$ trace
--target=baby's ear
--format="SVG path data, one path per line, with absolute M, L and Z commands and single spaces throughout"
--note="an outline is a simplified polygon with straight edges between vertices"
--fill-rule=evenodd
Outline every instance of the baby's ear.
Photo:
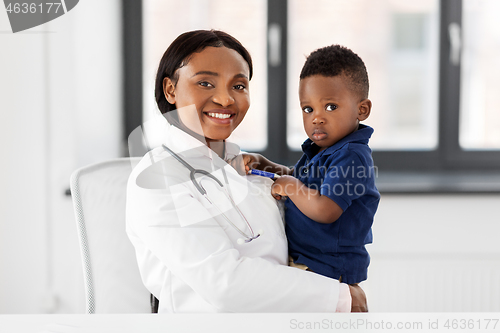
M 171 79 L 167 77 L 165 77 L 163 81 L 163 90 L 165 97 L 170 104 L 175 104 L 175 86 Z
M 363 99 L 358 105 L 358 120 L 361 121 L 366 120 L 369 116 L 371 111 L 372 103 L 369 99 Z

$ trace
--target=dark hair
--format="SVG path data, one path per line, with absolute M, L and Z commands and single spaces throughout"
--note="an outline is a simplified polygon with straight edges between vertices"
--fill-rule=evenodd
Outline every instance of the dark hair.
M 361 58 L 351 50 L 345 47 L 338 45 L 333 45 L 321 48 L 314 51 L 308 56 L 300 74 L 300 79 L 315 75 L 321 75 L 327 77 L 331 77 L 340 75 L 344 75 L 348 80 L 347 84 L 351 90 L 360 95 L 361 99 L 368 99 L 369 84 L 367 70 Z
M 161 113 L 165 113 L 175 110 L 176 106 L 168 102 L 165 97 L 163 89 L 163 82 L 166 77 L 170 78 L 176 85 L 178 78 L 177 70 L 187 64 L 191 55 L 196 52 L 200 52 L 205 48 L 209 46 L 214 47 L 226 47 L 237 51 L 247 63 L 249 67 L 249 79 L 252 78 L 253 71 L 252 60 L 250 54 L 240 42 L 230 35 L 222 31 L 214 30 L 197 30 L 184 33 L 178 36 L 170 45 L 162 56 L 157 72 L 155 84 L 155 96 L 156 102 Z M 170 122 L 177 120 L 167 116 Z

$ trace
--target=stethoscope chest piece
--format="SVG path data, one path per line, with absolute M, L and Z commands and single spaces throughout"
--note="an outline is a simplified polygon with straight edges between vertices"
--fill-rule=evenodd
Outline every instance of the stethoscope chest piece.
M 261 229 L 259 229 L 257 235 L 244 239 L 245 238 L 239 238 L 237 239 L 237 243 L 240 245 L 251 242 L 253 240 L 258 238 L 263 235 L 263 230 Z

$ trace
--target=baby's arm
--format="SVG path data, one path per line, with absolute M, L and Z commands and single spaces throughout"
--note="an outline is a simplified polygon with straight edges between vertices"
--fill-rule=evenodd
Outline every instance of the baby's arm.
M 313 220 L 320 223 L 329 224 L 335 222 L 340 217 L 343 212 L 340 206 L 327 196 L 321 195 L 319 191 L 308 187 L 299 180 L 291 176 L 285 175 L 275 181 L 271 189 L 272 194 L 275 198 L 279 199 L 280 196 L 288 196 L 301 212 Z
M 245 174 L 251 169 L 256 169 L 273 173 L 280 175 L 290 175 L 294 172 L 292 169 L 286 166 L 273 162 L 269 160 L 261 154 L 249 153 L 243 153 L 242 156 L 243 162 L 245 169 Z
M 288 196 L 303 214 L 317 222 L 327 224 L 335 222 L 340 217 L 343 212 L 339 205 L 326 196 L 321 195 L 318 190 L 310 189 L 299 180 L 291 176 L 294 173 L 292 169 L 269 160 L 261 154 L 245 153 L 241 155 L 246 174 L 251 169 L 256 169 L 275 173 L 282 176 L 276 180 L 271 189 L 273 196 L 279 200 L 281 196 Z

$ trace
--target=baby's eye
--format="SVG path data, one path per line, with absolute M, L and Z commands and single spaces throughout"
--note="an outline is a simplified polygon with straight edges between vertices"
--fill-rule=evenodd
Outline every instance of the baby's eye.
M 233 87 L 237 90 L 243 90 L 247 87 L 246 86 L 242 84 L 238 84 Z
M 212 87 L 214 86 L 210 83 L 206 81 L 202 81 L 198 82 L 199 85 L 203 87 Z
M 337 109 L 337 105 L 332 104 L 328 104 L 325 109 L 327 110 L 325 111 L 333 111 Z
M 310 107 L 306 107 L 308 106 L 302 108 L 302 109 L 304 113 L 312 113 L 313 111 L 314 110 Z

